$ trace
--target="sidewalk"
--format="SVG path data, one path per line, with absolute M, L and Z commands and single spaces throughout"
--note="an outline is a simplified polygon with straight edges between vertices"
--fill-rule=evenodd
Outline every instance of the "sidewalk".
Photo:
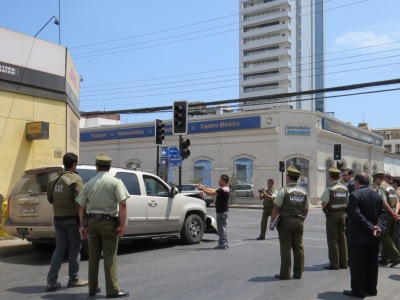
M 31 243 L 25 240 L 19 239 L 21 238 L 7 237 L 0 237 L 0 256 L 8 255 L 12 253 L 13 254 L 24 253 L 28 251 L 32 251 L 34 250 Z

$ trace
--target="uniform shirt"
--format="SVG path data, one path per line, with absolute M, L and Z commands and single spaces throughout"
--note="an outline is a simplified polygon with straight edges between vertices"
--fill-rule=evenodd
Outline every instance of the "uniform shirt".
M 57 174 L 50 178 L 47 188 L 47 194 L 48 196 L 52 195 L 53 199 L 53 208 L 54 216 L 61 217 L 78 216 L 78 207 L 75 201 L 76 198 L 81 191 L 83 186 L 82 178 L 76 173 L 71 171 L 64 171 L 59 179 L 60 174 Z
M 97 213 L 108 214 L 114 217 L 118 215 L 119 202 L 125 200 L 130 196 L 125 186 L 121 180 L 113 176 L 109 173 L 105 171 L 97 172 L 97 175 L 88 181 L 84 186 L 82 192 L 78 196 L 76 200 L 81 206 L 86 206 L 86 211 L 89 213 Z
M 378 188 L 378 192 L 383 200 L 387 202 L 391 208 L 395 208 L 398 201 L 397 193 L 395 189 L 390 185 L 385 182 L 382 182 Z
M 273 202 L 281 208 L 280 212 L 281 216 L 281 218 L 289 217 L 289 215 L 292 216 L 297 217 L 295 216 L 303 217 L 304 219 L 303 212 L 303 211 L 295 213 L 296 214 L 291 215 L 292 213 L 293 212 L 288 212 L 286 213 L 285 211 L 289 210 L 289 207 L 284 207 L 285 195 L 286 197 L 292 193 L 294 193 L 301 192 L 299 193 L 305 196 L 303 198 L 300 204 L 297 200 L 293 201 L 295 204 L 299 204 L 299 208 L 301 203 L 301 206 L 302 210 L 307 209 L 308 209 L 309 205 L 308 197 L 306 191 L 296 183 L 290 183 L 285 187 L 281 189 L 280 189 Z
M 216 213 L 219 213 L 228 212 L 229 208 L 228 207 L 229 196 L 230 190 L 228 186 L 224 187 L 221 187 L 216 190 L 217 195 L 216 198 L 215 205 L 216 209 Z
M 274 188 L 276 187 L 272 187 L 272 188 L 266 190 L 266 194 L 275 198 L 278 193 L 278 191 Z M 273 207 L 274 205 L 273 201 L 268 200 L 265 196 L 260 196 L 264 199 L 263 204 L 264 207 Z
M 347 189 L 346 185 L 339 183 L 339 181 L 333 181 L 330 186 L 331 187 L 326 188 L 321 197 L 321 201 L 328 204 L 328 208 L 332 210 L 346 210 L 348 201 L 349 193 L 348 189 Z

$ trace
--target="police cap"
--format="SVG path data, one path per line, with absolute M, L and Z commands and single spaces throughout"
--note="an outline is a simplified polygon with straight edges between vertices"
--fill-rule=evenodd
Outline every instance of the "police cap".
M 106 166 L 111 165 L 112 159 L 103 153 L 98 153 L 96 156 L 96 164 L 100 165 L 104 165 Z
M 335 174 L 339 174 L 342 172 L 337 168 L 333 167 L 332 166 L 329 170 L 330 173 Z
M 375 173 L 371 176 L 374 178 L 381 178 L 383 179 L 385 175 L 385 172 L 381 171 L 379 171 Z
M 295 168 L 296 167 L 290 166 L 287 169 L 287 175 L 294 176 L 300 176 L 301 174 L 302 173 Z

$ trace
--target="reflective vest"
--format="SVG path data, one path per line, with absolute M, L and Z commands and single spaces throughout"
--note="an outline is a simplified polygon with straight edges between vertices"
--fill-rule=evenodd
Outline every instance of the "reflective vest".
M 387 200 L 387 202 L 392 209 L 395 208 L 398 200 L 396 191 L 392 186 L 385 182 L 382 182 L 380 186 L 378 187 L 380 188 L 385 192 Z
M 338 211 L 343 210 L 347 210 L 348 189 L 347 186 L 337 181 L 335 181 L 330 185 L 329 190 L 329 194 L 330 196 L 328 206 L 329 210 Z
M 304 211 L 307 200 L 308 202 L 307 194 L 306 190 L 298 185 L 294 186 L 287 186 L 283 188 L 285 193 L 284 192 L 283 203 L 280 212 L 281 219 L 293 217 L 299 217 L 305 219 Z

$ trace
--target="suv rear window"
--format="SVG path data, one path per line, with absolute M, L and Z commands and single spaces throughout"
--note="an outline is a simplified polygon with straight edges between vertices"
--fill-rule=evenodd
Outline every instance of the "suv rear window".
M 57 171 L 53 169 L 54 170 L 45 170 L 41 172 L 32 172 L 26 173 L 19 179 L 17 183 L 12 190 L 12 194 L 38 193 L 47 192 L 47 185 L 48 179 Z
M 78 165 L 77 171 L 80 176 L 81 176 L 83 183 L 85 183 L 90 179 L 95 176 L 96 176 L 97 173 L 95 169 L 80 169 Z

